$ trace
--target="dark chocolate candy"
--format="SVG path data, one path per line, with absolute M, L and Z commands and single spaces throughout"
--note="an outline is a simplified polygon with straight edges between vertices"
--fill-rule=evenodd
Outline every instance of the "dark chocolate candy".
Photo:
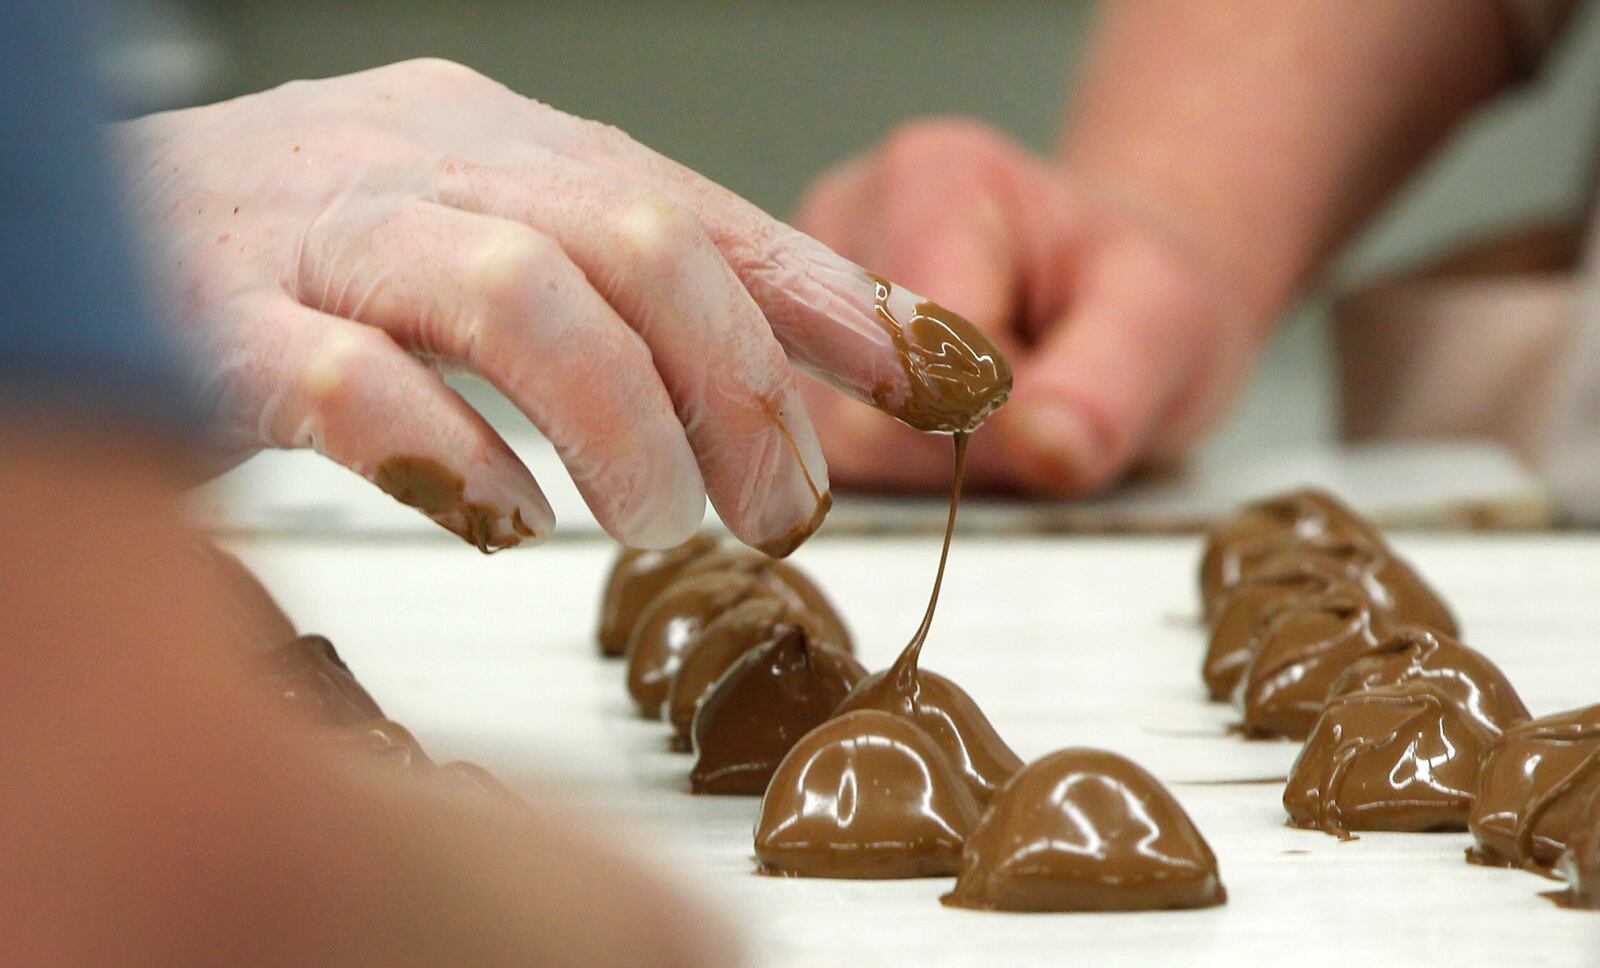
M 1181 806 L 1155 778 L 1133 762 L 1107 751 L 1076 748 L 1053 752 L 1023 769 L 996 795 L 965 843 L 957 885 L 942 901 L 950 906 L 1009 911 L 1112 911 L 1208 907 L 1227 900 L 1213 852 Z
M 847 644 L 827 639 L 831 627 L 816 628 L 813 613 L 796 611 L 790 603 L 775 595 L 759 594 L 734 606 L 712 620 L 686 649 L 668 691 L 664 716 L 673 730 L 672 747 L 684 752 L 691 748 L 691 728 L 696 710 L 717 680 L 746 653 L 772 639 L 780 625 L 797 625 L 804 629 L 810 644 L 848 652 Z
M 906 719 L 875 710 L 861 710 L 830 719 L 805 735 L 784 757 L 767 788 L 755 834 L 755 849 L 762 873 L 829 878 L 903 878 L 952 875 L 959 865 L 963 840 L 978 818 L 979 806 L 933 739 Z
M 697 759 L 689 777 L 693 793 L 761 796 L 778 764 L 801 737 L 827 719 L 866 672 L 851 655 L 814 642 L 800 626 L 779 625 L 766 641 L 744 654 L 718 679 L 693 718 L 692 740 Z

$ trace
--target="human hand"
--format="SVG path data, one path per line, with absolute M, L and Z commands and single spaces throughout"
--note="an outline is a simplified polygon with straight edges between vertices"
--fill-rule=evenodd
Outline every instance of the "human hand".
M 910 124 L 868 153 L 825 175 L 802 204 L 795 224 L 849 258 L 935 297 L 985 330 L 1016 367 L 1016 387 L 1010 402 L 972 442 L 968 479 L 979 485 L 1067 496 L 1098 489 L 1140 461 L 1163 461 L 1179 454 L 1206 430 L 1241 385 L 1258 339 L 1202 258 L 1184 245 L 1181 229 L 1076 177 L 973 121 L 942 118 Z M 857 484 L 910 488 L 943 487 L 949 479 L 947 448 L 835 394 L 807 393 L 835 478 Z
M 722 188 L 605 127 L 528 100 L 462 66 L 439 61 L 413 61 L 330 80 L 299 82 L 220 104 L 144 118 L 119 127 L 135 203 L 156 229 L 177 284 L 177 309 L 199 345 L 203 390 L 226 455 L 237 461 L 264 447 L 314 447 L 487 551 L 545 537 L 555 522 L 540 489 L 503 440 L 422 361 L 462 364 L 490 380 L 550 438 L 600 524 L 625 544 L 659 549 L 683 541 L 699 525 L 706 495 L 738 539 L 775 555 L 787 554 L 818 526 L 830 503 L 827 467 L 791 370 L 791 363 L 904 417 L 914 410 L 916 381 L 875 310 L 876 284 L 864 271 Z M 976 423 L 1004 398 L 1004 388 L 986 385 L 964 418 Z M 921 298 L 896 289 L 893 305 L 914 306 Z

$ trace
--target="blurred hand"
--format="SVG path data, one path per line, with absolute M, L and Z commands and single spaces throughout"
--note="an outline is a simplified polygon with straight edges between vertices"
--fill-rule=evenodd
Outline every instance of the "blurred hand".
M 802 204 L 797 225 L 844 255 L 938 300 L 988 332 L 1012 362 L 1016 377 L 1012 399 L 973 440 L 969 473 L 974 484 L 1057 495 L 1081 494 L 1102 487 L 1139 462 L 1171 459 L 1199 438 L 1240 386 L 1257 342 L 1200 255 L 1183 247 L 1180 229 L 1032 155 L 995 131 L 968 120 L 944 119 L 913 123 L 823 178 Z M 913 488 L 949 486 L 948 447 L 833 393 L 807 395 L 835 478 L 861 485 Z
M 609 129 L 529 100 L 466 68 L 441 61 L 414 61 L 329 80 L 302 82 L 216 105 L 154 116 L 120 126 L 134 202 L 147 216 L 178 284 L 177 308 L 202 349 L 198 362 L 226 456 L 237 461 L 264 447 L 314 447 L 487 551 L 544 537 L 554 518 L 538 486 L 499 436 L 426 363 L 462 364 L 492 381 L 550 438 L 602 526 L 627 545 L 660 548 L 683 541 L 701 521 L 706 495 L 741 541 L 783 555 L 816 529 L 828 504 L 828 471 L 789 364 L 801 365 L 861 399 L 892 402 L 909 394 L 909 379 L 874 308 L 876 285 L 864 271 L 721 188 Z

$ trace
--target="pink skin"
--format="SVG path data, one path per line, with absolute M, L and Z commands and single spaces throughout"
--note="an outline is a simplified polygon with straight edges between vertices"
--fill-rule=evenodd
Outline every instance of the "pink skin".
M 1275 318 L 1373 211 L 1459 122 L 1511 80 L 1510 3 L 1494 0 L 1378 0 L 1357 4 L 1296 0 L 1103 0 L 1053 159 L 1041 159 L 975 122 L 941 119 L 911 123 L 823 179 L 802 207 L 798 225 L 838 251 L 940 301 L 989 331 L 1011 358 L 1017 381 L 1010 401 L 971 446 L 973 483 L 1068 495 L 1097 488 L 1141 461 L 1165 461 L 1192 444 L 1235 393 Z M 810 398 L 836 475 L 842 481 L 904 487 L 943 487 L 946 450 L 844 400 Z
M 1100 487 L 1137 459 L 1179 452 L 1216 418 L 1254 354 L 1256 344 L 1241 331 L 1214 276 L 1159 224 L 974 122 L 952 119 L 917 123 L 898 132 L 868 156 L 848 162 L 823 178 L 801 207 L 797 224 L 848 257 L 874 266 L 965 316 L 994 338 L 1016 369 L 1012 398 L 973 442 L 968 473 L 975 484 L 1071 495 Z M 907 488 L 939 486 L 948 475 L 948 448 L 851 401 L 816 392 L 808 396 L 838 480 Z
M 202 108 L 153 116 L 118 127 L 134 202 L 149 219 L 176 286 L 175 304 L 197 343 L 223 455 L 235 461 L 265 447 L 311 447 L 372 480 L 390 457 L 430 459 L 464 480 L 463 502 L 492 509 L 488 545 L 501 548 L 548 535 L 554 518 L 536 483 L 503 441 L 427 364 L 465 365 L 492 382 L 552 441 L 598 520 L 619 540 L 638 547 L 668 547 L 699 526 L 707 495 L 737 537 L 753 546 L 815 526 L 829 475 L 790 361 L 864 400 L 883 387 L 905 393 L 905 376 L 891 342 L 873 315 L 874 285 L 865 271 L 728 192 L 612 130 L 528 100 L 464 67 L 440 61 L 414 61 L 329 80 L 304 82 Z M 437 517 L 447 527 L 462 523 L 454 512 Z

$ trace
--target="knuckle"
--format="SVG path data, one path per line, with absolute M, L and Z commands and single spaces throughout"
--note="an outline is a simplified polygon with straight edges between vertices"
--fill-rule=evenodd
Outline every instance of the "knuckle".
M 435 82 L 447 82 L 457 84 L 469 84 L 486 82 L 487 78 L 476 70 L 454 61 L 438 57 L 422 57 L 406 61 L 396 66 L 421 80 Z
M 682 270 L 701 256 L 710 242 L 694 213 L 664 197 L 649 195 L 635 200 L 622 209 L 617 218 L 615 228 L 625 251 L 633 262 L 657 274 L 670 275 Z
M 349 326 L 330 330 L 309 354 L 301 375 L 301 386 L 309 411 L 316 412 L 335 406 L 348 390 L 379 367 L 383 359 L 398 347 L 384 331 L 366 326 Z
M 891 172 L 923 169 L 932 164 L 948 165 L 953 162 L 987 162 L 998 158 L 1007 143 L 1003 135 L 978 121 L 961 118 L 933 118 L 910 122 L 893 133 L 883 142 L 879 153 L 880 163 Z
M 473 257 L 467 275 L 468 287 L 491 317 L 526 309 L 530 300 L 545 289 L 540 283 L 557 279 L 568 260 L 558 244 L 545 235 L 512 226 L 499 232 L 482 243 Z

